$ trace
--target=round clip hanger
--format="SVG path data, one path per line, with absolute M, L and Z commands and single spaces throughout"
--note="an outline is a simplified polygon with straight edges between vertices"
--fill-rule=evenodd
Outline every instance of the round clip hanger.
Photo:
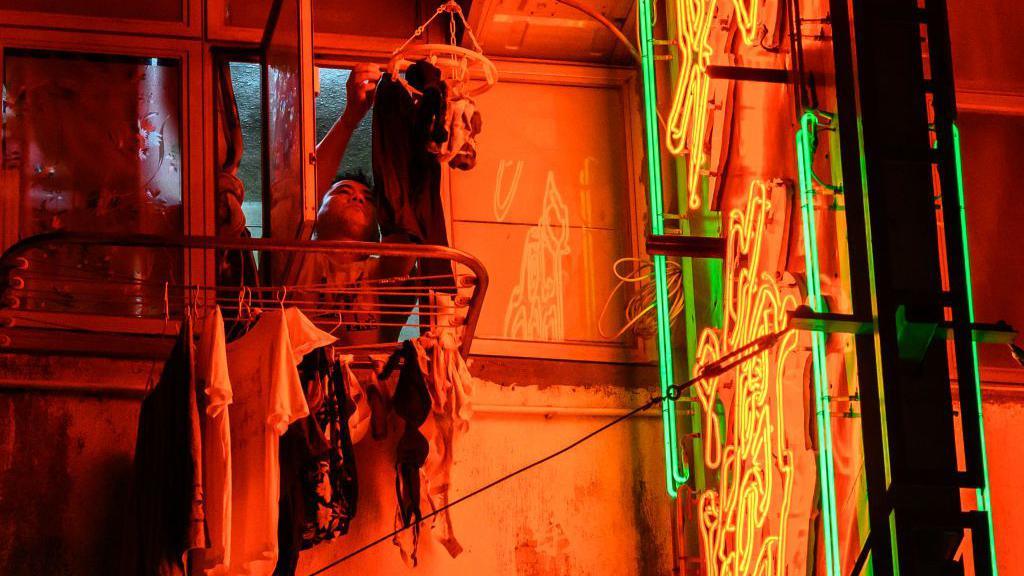
M 483 93 L 490 89 L 498 80 L 497 66 L 485 56 L 460 7 L 454 0 L 449 0 L 438 8 L 432 16 L 415 30 L 412 36 L 393 52 L 386 69 L 391 76 L 400 82 L 416 97 L 422 94 L 403 80 L 401 74 L 416 61 L 425 60 L 440 69 L 453 94 L 457 96 L 473 97 Z M 414 40 L 422 36 L 437 17 L 444 13 L 450 13 L 452 18 L 448 44 L 436 43 L 413 44 Z M 455 45 L 454 25 L 456 16 L 461 20 L 466 34 L 471 41 L 472 49 Z

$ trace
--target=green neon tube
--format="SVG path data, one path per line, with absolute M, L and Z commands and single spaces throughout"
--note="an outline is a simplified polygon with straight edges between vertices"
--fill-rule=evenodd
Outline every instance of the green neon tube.
M 977 491 L 978 506 L 980 510 L 986 512 L 989 534 L 990 559 L 993 576 L 998 574 L 996 559 L 995 538 L 991 506 L 989 477 L 984 422 L 982 415 L 982 401 L 977 344 L 972 336 L 971 345 L 975 393 L 978 400 L 980 451 L 982 464 L 983 484 Z M 952 123 L 952 132 L 957 180 L 958 204 L 965 276 L 965 281 L 968 309 L 968 321 L 973 324 L 975 320 L 973 300 L 973 293 L 970 263 L 962 170 L 962 160 L 958 124 Z
M 654 48 L 650 0 L 639 0 L 638 7 L 642 75 L 644 90 L 645 145 L 647 150 L 651 227 L 652 234 L 659 235 L 664 234 L 662 175 L 657 104 L 656 82 L 654 64 Z M 654 255 L 655 290 L 661 394 L 665 396 L 674 382 L 673 361 L 667 286 L 667 270 L 665 255 Z M 681 461 L 679 453 L 678 433 L 674 401 L 666 399 L 661 404 L 666 472 L 666 488 L 671 497 L 676 497 L 680 486 L 689 480 L 689 471 Z
M 840 576 L 840 562 L 836 516 L 834 458 L 832 450 L 831 411 L 826 360 L 826 341 L 824 332 L 811 331 L 813 376 L 817 432 L 819 441 L 818 460 L 823 527 L 826 573 L 830 576 Z M 825 312 L 825 304 L 821 291 L 816 225 L 814 210 L 813 167 L 817 120 L 814 111 L 807 111 L 801 118 L 796 140 L 800 190 L 808 297 L 813 312 Z

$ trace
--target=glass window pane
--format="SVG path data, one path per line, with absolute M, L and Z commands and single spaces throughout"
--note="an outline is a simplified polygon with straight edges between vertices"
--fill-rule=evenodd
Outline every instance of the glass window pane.
M 261 89 L 260 64 L 243 62 L 232 62 L 229 67 L 242 134 L 243 152 L 237 175 L 244 185 L 245 195 L 242 207 L 246 220 L 246 224 L 253 237 L 262 237 L 263 225 L 263 204 L 261 162 L 262 158 Z
M 111 2 L 107 0 L 0 0 L 0 10 L 14 10 L 80 16 L 168 22 L 181 22 L 183 18 L 183 0 L 148 0 L 144 2 Z
M 4 59 L 3 164 L 17 192 L 17 229 L 19 238 L 55 231 L 183 235 L 182 160 L 180 134 L 181 64 L 176 60 L 8 50 Z M 181 255 L 129 249 L 79 250 L 55 248 L 32 269 L 67 281 L 65 286 L 36 284 L 26 307 L 65 310 L 80 308 L 120 315 L 163 315 L 163 282 L 181 279 Z M 132 285 L 114 290 L 108 279 Z
M 316 137 L 318 142 L 326 135 L 330 128 L 343 112 L 347 104 L 346 84 L 351 73 L 350 69 L 330 68 L 319 68 L 320 91 L 316 101 Z M 372 163 L 371 159 L 372 139 L 371 133 L 372 121 L 372 109 L 360 123 L 351 137 L 337 175 L 354 170 L 361 170 L 368 175 L 372 175 Z

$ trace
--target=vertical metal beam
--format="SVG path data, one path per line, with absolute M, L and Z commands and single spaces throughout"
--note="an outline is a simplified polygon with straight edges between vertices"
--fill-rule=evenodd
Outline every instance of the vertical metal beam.
M 872 533 L 874 569 L 883 574 L 962 574 L 963 566 L 952 554 L 963 538 L 963 529 L 975 521 L 962 514 L 959 490 L 971 481 L 958 471 L 949 364 L 944 341 L 924 341 L 916 357 L 901 353 L 898 311 L 911 309 L 918 316 L 940 323 L 949 297 L 944 293 L 932 169 L 936 157 L 930 149 L 931 138 L 926 95 L 936 84 L 936 78 L 926 78 L 921 40 L 922 13 L 916 0 L 832 0 L 844 165 L 844 177 L 851 244 L 851 268 L 855 312 L 869 304 L 876 328 L 873 342 L 857 341 Z M 964 348 L 971 346 L 969 324 L 961 314 Z M 952 151 L 952 136 L 937 136 Z M 930 44 L 949 44 L 946 38 L 931 38 Z M 947 172 L 953 163 L 939 161 Z M 959 206 L 953 197 L 944 205 Z
M 850 282 L 852 312 L 855 316 L 875 318 L 877 311 L 874 290 L 874 263 L 870 247 L 870 235 L 867 223 L 868 206 L 866 192 L 864 157 L 860 129 L 859 87 L 856 75 L 857 57 L 853 37 L 852 9 L 847 0 L 830 0 L 830 12 L 833 22 L 833 47 L 835 67 L 840 149 L 849 249 Z M 896 574 L 897 549 L 890 520 L 891 509 L 887 495 L 889 483 L 888 446 L 884 431 L 886 426 L 883 381 L 879 371 L 878 343 L 874 333 L 855 336 L 858 381 L 861 398 L 862 430 L 870 532 L 868 538 L 872 543 L 871 562 L 875 575 Z
M 988 535 L 972 533 L 972 538 L 982 554 L 975 556 L 975 574 L 998 574 L 991 507 L 977 348 L 970 326 L 975 321 L 968 244 L 959 131 L 956 121 L 955 85 L 948 22 L 948 13 L 945 0 L 925 0 L 925 12 L 927 23 L 931 84 L 934 88 L 932 104 L 934 114 L 939 173 L 949 282 L 949 305 L 952 311 L 954 346 L 961 416 L 961 426 L 968 480 L 977 486 L 977 503 L 979 511 L 984 513 Z

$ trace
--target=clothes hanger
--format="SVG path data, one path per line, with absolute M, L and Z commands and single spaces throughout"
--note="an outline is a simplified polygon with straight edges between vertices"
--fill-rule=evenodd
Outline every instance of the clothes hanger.
M 281 311 L 284 312 L 284 307 L 285 301 L 287 297 L 288 290 L 287 286 L 282 286 L 282 290 L 279 293 L 279 297 L 278 301 L 279 305 Z
M 489 90 L 498 80 L 497 66 L 483 54 L 483 49 L 477 40 L 458 3 L 453 0 L 449 0 L 439 6 L 428 20 L 416 28 L 413 34 L 394 51 L 385 69 L 395 81 L 399 82 L 413 97 L 420 97 L 422 93 L 407 83 L 401 73 L 417 60 L 425 60 L 442 69 L 444 79 L 449 86 L 450 95 L 457 94 L 461 97 L 473 97 Z M 448 43 L 413 44 L 413 41 L 423 36 L 427 28 L 444 12 L 450 15 Z M 461 21 L 466 35 L 470 41 L 471 49 L 456 45 L 455 28 L 456 17 Z M 469 71 L 471 64 L 479 70 L 478 84 L 469 88 Z

